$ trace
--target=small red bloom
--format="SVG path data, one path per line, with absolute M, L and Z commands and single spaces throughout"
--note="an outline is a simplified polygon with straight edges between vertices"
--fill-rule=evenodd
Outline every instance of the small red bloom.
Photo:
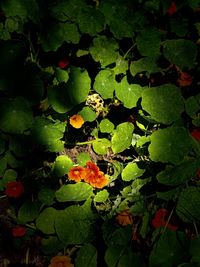
M 177 7 L 175 2 L 173 2 L 175 1 L 171 2 L 171 4 L 168 9 L 167 12 L 169 16 L 171 16 L 175 13 L 177 12 Z
M 179 75 L 179 77 L 177 81 L 179 85 L 180 86 L 182 87 L 189 86 L 191 85 L 193 81 L 193 77 L 191 77 L 188 73 L 184 72 L 180 72 Z
M 68 59 L 63 59 L 58 62 L 58 66 L 62 69 L 64 69 L 68 67 L 70 63 Z
M 196 129 L 192 130 L 191 134 L 193 138 L 197 140 L 198 141 L 200 141 L 200 129 Z
M 26 233 L 26 228 L 23 226 L 18 225 L 18 226 L 12 228 L 12 231 L 11 229 L 13 237 L 21 237 L 25 235 Z
M 165 227 L 171 230 L 176 231 L 178 228 L 178 226 L 172 224 L 167 222 L 168 221 L 169 211 L 163 208 L 158 210 L 157 210 L 152 221 L 152 224 L 154 228 Z
M 13 181 L 12 182 L 8 182 L 6 186 L 5 194 L 9 197 L 17 198 L 21 196 L 24 192 L 24 187 L 22 183 L 21 182 Z

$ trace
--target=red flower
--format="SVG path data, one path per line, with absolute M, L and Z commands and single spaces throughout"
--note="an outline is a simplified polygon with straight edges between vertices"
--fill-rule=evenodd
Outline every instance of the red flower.
M 158 210 L 157 210 L 152 221 L 152 224 L 154 228 L 165 227 L 171 230 L 176 231 L 178 228 L 178 226 L 168 223 L 169 211 L 163 208 Z
M 79 182 L 83 179 L 85 179 L 86 173 L 85 168 L 84 168 L 80 166 L 74 166 L 76 167 L 72 167 L 69 172 L 68 175 L 68 176 L 70 180 L 74 180 L 75 182 Z
M 62 69 L 64 69 L 68 67 L 70 62 L 69 61 L 68 59 L 62 59 L 58 62 L 58 66 Z
M 182 72 L 180 71 L 178 80 L 177 81 L 179 85 L 180 86 L 182 87 L 189 86 L 191 85 L 193 81 L 193 77 L 191 77 L 188 73 L 184 72 Z
M 21 196 L 24 192 L 24 187 L 22 183 L 21 182 L 13 181 L 12 182 L 8 182 L 6 186 L 5 194 L 9 197 L 17 198 Z
M 173 2 L 175 1 L 171 2 L 171 4 L 168 9 L 167 12 L 169 16 L 171 16 L 175 13 L 177 12 L 177 7 L 175 2 Z
M 25 235 L 26 233 L 26 228 L 23 226 L 18 225 L 18 226 L 12 228 L 12 231 L 11 229 L 13 237 L 21 237 Z
M 197 140 L 198 141 L 200 141 L 200 129 L 196 129 L 192 130 L 191 134 L 193 138 Z

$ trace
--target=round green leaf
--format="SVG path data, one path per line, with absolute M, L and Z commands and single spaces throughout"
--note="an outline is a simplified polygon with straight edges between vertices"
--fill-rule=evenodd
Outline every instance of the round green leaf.
M 152 88 L 147 88 L 143 91 L 142 96 L 142 108 L 150 114 L 151 118 L 158 122 L 164 123 L 165 124 L 169 124 L 178 119 L 183 111 L 184 111 L 184 101 L 180 91 L 176 86 L 169 84 L 165 84 L 167 85 L 164 85 Z
M 192 140 L 185 128 L 181 127 L 171 127 L 164 129 L 160 129 L 156 131 L 152 134 L 150 138 L 151 142 L 148 149 L 149 151 L 151 160 L 158 162 L 170 162 L 176 164 L 180 163 L 188 153 L 191 149 L 192 145 Z
M 44 253 L 48 255 L 48 254 L 50 255 L 55 254 L 62 250 L 65 246 L 56 236 L 48 236 L 48 239 L 47 237 L 43 238 L 42 237 L 41 245 L 41 249 Z
M 57 157 L 53 166 L 53 174 L 54 174 L 58 177 L 59 177 L 63 176 L 69 172 L 70 168 L 72 168 L 73 164 L 72 160 L 66 155 L 61 155 L 57 156 Z
M 40 230 L 45 234 L 51 234 L 55 233 L 55 230 L 54 225 L 55 219 L 57 215 L 57 210 L 51 207 L 47 207 L 49 208 L 44 209 L 40 214 L 36 220 L 36 227 Z
M 148 56 L 140 59 L 136 61 L 132 61 L 130 67 L 130 71 L 133 76 L 134 76 L 139 73 L 143 72 L 147 72 L 149 74 L 155 73 L 160 71 L 161 70 L 158 66 L 156 61 L 157 59 L 157 57 Z
M 196 59 L 197 53 L 197 45 L 191 41 L 190 40 L 182 39 L 173 40 L 166 40 L 163 45 L 163 53 L 167 60 L 168 60 L 172 63 L 175 64 L 182 69 L 185 67 L 192 68 L 194 65 Z
M 1 99 L 0 102 L 0 115 L 1 113 L 0 122 L 0 129 L 8 133 L 15 134 L 21 134 L 23 133 L 30 128 L 33 122 L 33 117 L 31 109 L 27 102 L 22 97 L 18 97 L 16 98 L 11 100 Z
M 62 82 L 67 82 L 69 77 L 68 72 L 65 70 L 59 68 L 55 68 L 55 73 L 57 81 L 61 83 Z
M 122 174 L 122 180 L 126 181 L 130 181 L 135 179 L 141 176 L 142 176 L 145 171 L 144 169 L 140 169 L 137 165 L 137 163 L 128 163 L 126 167 L 123 169 Z
M 114 124 L 108 119 L 105 119 L 101 120 L 101 121 L 99 125 L 100 131 L 103 133 L 111 133 L 114 129 Z
M 89 154 L 85 152 L 83 152 L 79 153 L 79 154 L 76 159 L 77 159 L 77 164 L 82 165 L 80 166 L 85 166 L 87 162 L 91 161 L 91 158 Z
M 79 112 L 77 113 L 79 114 L 83 117 L 84 121 L 88 121 L 90 122 L 94 121 L 97 117 L 97 114 L 89 107 L 83 107 L 83 109 Z
M 96 153 L 102 155 L 103 155 L 107 154 L 109 146 L 110 147 L 111 147 L 111 143 L 108 139 L 104 138 L 100 139 L 98 139 L 93 142 L 92 145 L 93 149 L 95 152 Z
M 104 202 L 108 199 L 109 195 L 108 191 L 105 189 L 103 190 L 102 190 L 95 195 L 94 200 L 96 202 Z
M 5 149 L 5 140 L 1 139 L 0 140 L 0 155 L 4 153 Z
M 111 140 L 112 145 L 112 149 L 114 153 L 119 153 L 123 151 L 128 148 L 131 144 L 132 140 L 132 138 L 134 127 L 131 123 L 127 122 L 125 122 L 120 124 L 119 124 L 114 132 L 114 133 Z
M 55 193 L 56 198 L 59 202 L 74 201 L 82 201 L 87 199 L 92 194 L 93 190 L 93 189 L 89 184 L 82 182 L 78 182 L 80 183 L 73 184 L 69 184 L 61 186 Z
M 23 204 L 20 208 L 18 214 L 18 218 L 20 222 L 25 223 L 34 221 L 38 216 L 39 215 L 40 203 L 38 202 L 27 201 L 23 203 Z
M 53 204 L 54 203 L 55 191 L 49 188 L 44 188 L 40 190 L 38 194 L 38 199 L 44 204 L 49 206 Z
M 89 244 L 85 244 L 85 245 L 81 247 L 79 251 L 78 251 L 75 259 L 75 263 L 76 267 L 85 267 L 83 266 L 92 267 L 96 267 L 97 265 L 97 251 L 95 247 L 93 245 Z

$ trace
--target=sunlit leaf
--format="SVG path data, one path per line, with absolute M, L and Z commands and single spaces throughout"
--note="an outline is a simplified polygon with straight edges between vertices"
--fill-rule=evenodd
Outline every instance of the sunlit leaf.
M 104 138 L 100 139 L 98 139 L 93 142 L 92 145 L 92 146 L 94 150 L 97 154 L 103 155 L 107 154 L 109 146 L 110 147 L 111 147 L 111 143 L 108 139 Z
M 97 117 L 97 113 L 96 115 L 95 111 L 92 110 L 92 108 L 86 106 L 84 107 L 83 108 L 81 111 L 80 110 L 78 114 L 79 114 L 83 117 L 84 121 L 88 121 L 90 122 L 94 121 Z
M 109 195 L 109 192 L 105 189 L 103 190 L 102 190 L 95 195 L 94 200 L 96 202 L 104 202 L 108 199 Z
M 73 164 L 73 163 L 70 157 L 66 155 L 60 155 L 58 156 L 57 156 L 54 164 L 53 167 L 52 171 L 54 175 L 57 175 L 55 176 L 59 177 L 63 176 L 69 172 L 70 168 L 72 168 Z
M 130 181 L 135 179 L 141 176 L 142 176 L 142 175 L 145 171 L 144 169 L 140 169 L 137 164 L 138 163 L 128 163 L 124 169 L 123 168 L 122 175 L 122 179 L 125 181 Z
M 101 120 L 101 121 L 99 125 L 100 129 L 100 131 L 103 133 L 111 133 L 114 129 L 114 124 L 108 119 L 105 119 Z

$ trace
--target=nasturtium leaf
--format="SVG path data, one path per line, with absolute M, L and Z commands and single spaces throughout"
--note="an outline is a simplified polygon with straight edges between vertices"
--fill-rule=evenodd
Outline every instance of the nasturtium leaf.
M 106 251 L 105 254 L 105 261 L 108 267 L 115 267 L 120 258 L 120 256 L 124 250 L 124 246 L 120 245 L 112 245 L 114 246 L 109 246 Z
M 115 62 L 116 65 L 113 69 L 113 70 L 115 74 L 115 75 L 122 74 L 120 73 L 126 74 L 126 72 L 128 69 L 128 61 L 123 58 L 123 57 L 119 55 L 116 61 Z
M 2 179 L 0 179 L 0 187 L 2 191 L 5 187 L 6 187 L 7 183 L 12 181 L 16 181 L 17 176 L 17 172 L 16 171 L 12 169 L 8 169 L 6 170 L 7 161 L 3 159 L 0 160 L 1 164 L 0 165 L 0 174 L 2 174 Z
M 69 75 L 67 71 L 59 68 L 55 68 L 55 75 L 58 82 L 58 83 L 61 82 L 59 83 L 63 82 L 67 82 L 67 81 L 69 77 Z
M 96 153 L 102 155 L 106 155 L 108 151 L 108 148 L 111 147 L 111 143 L 108 139 L 104 138 L 100 139 L 98 139 L 93 142 L 92 145 L 93 149 L 95 152 Z
M 82 110 L 77 113 L 80 114 L 83 118 L 85 122 L 87 121 L 91 122 L 95 120 L 97 117 L 97 115 L 93 109 L 89 107 L 85 106 Z
M 143 109 L 150 114 L 151 118 L 158 122 L 164 123 L 165 124 L 169 124 L 179 119 L 179 118 L 181 114 L 184 110 L 184 101 L 180 91 L 175 85 L 167 84 L 166 85 L 162 85 L 157 87 L 153 87 L 144 89 L 142 93 L 142 102 L 141 104 Z
M 0 129 L 5 132 L 12 134 L 21 134 L 23 133 L 31 127 L 33 122 L 33 117 L 31 109 L 28 103 L 25 99 L 21 97 L 18 97 L 14 99 L 0 99 L 0 115 L 1 113 L 0 122 Z
M 31 140 L 30 136 L 25 135 L 19 136 L 14 136 L 10 139 L 9 148 L 14 154 L 15 155 L 21 157 L 25 156 L 29 154 L 31 150 Z
M 5 40 L 5 41 L 10 39 L 11 37 L 9 31 L 5 28 L 4 27 L 3 23 L 0 23 L 0 40 Z
M 53 163 L 53 167 L 52 171 L 55 176 L 59 177 L 63 176 L 69 172 L 70 168 L 72 168 L 73 164 L 73 163 L 70 157 L 66 155 L 61 155 L 57 156 L 54 165 Z
M 77 157 L 76 160 L 77 160 L 77 164 L 82 165 L 80 166 L 85 166 L 87 162 L 91 161 L 91 157 L 90 157 L 89 153 L 84 152 L 80 152 Z
M 18 19 L 15 17 L 7 17 L 5 21 L 5 29 L 9 31 L 9 32 L 13 32 L 18 30 L 18 25 L 19 27 L 18 23 Z
M 1 139 L 0 140 L 0 155 L 4 153 L 5 149 L 5 144 L 6 146 L 5 140 Z
M 90 241 L 93 235 L 93 227 L 92 225 L 93 221 L 91 217 L 92 216 L 88 216 L 88 213 L 84 211 L 84 209 L 80 206 L 73 205 L 69 207 L 68 207 L 64 210 L 59 212 L 55 220 L 55 226 L 56 232 L 60 240 L 65 243 L 65 247 L 66 246 L 70 244 L 82 244 L 86 242 Z
M 158 182 L 167 185 L 172 186 L 176 186 L 184 183 L 188 181 L 197 174 L 196 173 L 196 172 L 199 167 L 200 169 L 200 161 L 198 160 L 193 160 L 195 159 L 191 160 L 185 161 L 180 164 L 176 166 L 167 166 L 165 170 L 161 172 L 157 175 Z
M 71 102 L 67 88 L 65 83 L 60 83 L 60 84 L 52 86 L 48 88 L 48 101 L 51 106 L 56 112 L 61 113 L 65 113 L 70 110 L 73 106 Z
M 130 267 L 137 266 L 144 267 L 146 266 L 142 258 L 143 257 L 138 254 L 132 252 L 131 248 L 126 248 L 126 249 L 122 256 L 121 256 L 117 265 L 117 267 Z
M 122 101 L 123 105 L 127 108 L 131 108 L 136 107 L 138 99 L 141 97 L 142 91 L 143 90 L 141 86 L 137 84 L 129 84 L 127 81 L 126 77 L 124 78 L 123 78 L 121 82 L 117 84 L 115 92 L 116 92 L 116 95 L 119 100 Z
M 82 33 L 84 33 L 88 34 L 92 36 L 96 35 L 96 34 L 104 29 L 104 16 L 99 10 L 94 8 L 90 6 L 87 6 L 87 9 L 86 7 L 79 12 L 77 16 L 77 21 L 79 28 Z M 90 19 L 90 23 L 88 23 L 88 18 Z
M 7 167 L 7 161 L 6 157 L 0 157 L 0 176 L 1 178 L 4 174 Z
M 180 17 L 173 18 L 173 16 L 170 20 L 170 24 L 171 30 L 172 32 L 177 33 L 175 34 L 179 37 L 182 37 L 186 35 L 189 29 L 189 27 L 188 20 L 184 18 Z
M 23 203 L 18 212 L 18 220 L 22 223 L 32 222 L 33 221 L 38 217 L 39 213 L 40 206 L 41 204 L 37 201 L 33 202 L 31 201 L 27 201 Z
M 109 196 L 109 192 L 105 189 L 100 191 L 95 195 L 94 200 L 96 202 L 105 202 L 108 198 Z
M 192 144 L 192 139 L 184 127 L 169 127 L 167 128 L 158 130 L 153 133 L 152 134 L 150 138 L 151 142 L 148 149 L 150 154 L 150 158 L 152 161 L 161 162 L 170 162 L 175 164 L 179 164 L 189 152 L 191 150 Z
M 95 61 L 100 62 L 101 66 L 104 67 L 111 64 L 115 62 L 118 57 L 118 51 L 117 53 L 118 46 L 117 42 L 114 39 L 105 37 L 106 36 L 98 36 L 100 37 L 96 37 L 93 41 L 93 45 L 89 48 L 90 53 Z
M 69 43 L 77 44 L 79 42 L 80 38 L 80 34 L 79 34 L 77 26 L 74 24 L 66 22 L 64 23 L 57 23 L 53 22 L 50 24 L 48 24 L 47 28 L 41 37 L 42 45 L 43 48 L 45 52 L 52 51 L 56 51 L 65 41 Z
M 128 148 L 131 144 L 132 140 L 132 138 L 134 127 L 131 123 L 127 122 L 126 122 L 119 124 L 114 131 L 113 135 L 111 139 L 112 149 L 114 153 L 119 153 L 123 151 Z
M 186 249 L 188 240 L 187 242 L 185 235 L 181 232 L 170 231 L 172 230 L 165 229 L 165 231 L 161 234 L 159 239 L 154 245 L 150 255 L 149 262 L 149 266 L 152 267 L 158 267 L 162 266 L 169 267 L 177 266 L 179 264 L 183 262 L 187 259 Z
M 23 168 L 24 166 L 24 161 L 16 159 L 16 158 L 10 150 L 7 150 L 5 156 L 6 162 L 7 160 L 7 165 L 14 169 L 17 168 Z
M 75 266 L 78 267 L 85 267 L 83 266 L 92 267 L 96 267 L 97 265 L 97 252 L 96 248 L 92 245 L 88 243 L 81 247 L 77 253 L 75 260 Z
M 137 164 L 138 163 L 132 162 L 134 163 L 128 163 L 126 167 L 123 169 L 122 174 L 122 180 L 126 181 L 130 181 L 135 179 L 141 176 L 142 176 L 145 171 L 144 169 L 140 169 Z
M 176 208 L 176 212 L 179 217 L 185 222 L 189 223 L 193 223 L 195 221 L 200 221 L 200 193 L 199 188 L 198 188 L 194 186 L 189 186 L 181 192 L 179 196 Z
M 200 108 L 200 94 L 196 95 L 198 96 L 192 96 L 186 99 L 185 102 L 185 108 L 186 112 L 190 117 L 194 118 L 196 115 Z
M 116 86 L 115 76 L 113 71 L 109 69 L 105 69 L 100 71 L 95 78 L 94 84 L 93 86 L 95 91 L 99 93 L 103 99 L 112 98 L 113 98 L 113 93 Z
M 182 69 L 185 67 L 191 68 L 194 66 L 197 54 L 197 45 L 193 42 L 191 40 L 181 39 L 174 39 L 172 40 L 166 40 L 163 44 L 163 53 L 166 59 L 177 66 Z
M 36 227 L 45 234 L 51 234 L 55 233 L 55 226 L 54 228 L 55 219 L 57 215 L 57 210 L 51 207 L 47 207 L 49 208 L 44 209 L 39 215 L 36 220 Z
M 50 255 L 55 254 L 62 250 L 65 246 L 65 244 L 64 244 L 59 240 L 57 236 L 47 236 L 49 237 L 42 238 L 41 243 L 41 247 L 40 247 L 43 252 L 47 255 Z
M 91 81 L 88 73 L 87 70 L 84 70 L 78 67 L 74 67 L 74 66 L 70 68 L 69 78 L 67 84 L 67 89 L 72 103 L 75 105 L 79 104 L 85 101 L 86 101 L 87 97 L 91 87 Z
M 192 8 L 195 9 L 195 8 L 199 8 L 199 4 L 200 4 L 199 0 L 187 0 L 188 5 Z
M 160 31 L 156 28 L 145 28 L 139 33 L 136 39 L 137 48 L 142 56 L 155 56 L 160 54 L 161 35 L 162 35 Z
M 189 250 L 191 257 L 192 255 L 191 261 L 197 263 L 197 262 L 200 263 L 200 256 L 199 252 L 200 242 L 200 238 L 198 237 L 199 238 L 195 238 L 191 240 L 190 241 L 190 246 Z
M 157 62 L 157 57 L 149 56 L 148 57 L 144 57 L 136 61 L 132 61 L 130 65 L 130 71 L 133 76 L 134 76 L 139 73 L 143 72 L 147 72 L 147 74 L 150 74 L 158 72 L 161 70 L 158 66 L 156 60 Z
M 101 120 L 101 121 L 99 125 L 100 131 L 103 133 L 111 133 L 114 129 L 114 124 L 108 119 L 105 119 Z
M 55 195 L 56 199 L 60 202 L 73 201 L 81 201 L 85 200 L 92 195 L 93 189 L 89 184 L 82 182 L 78 182 L 80 183 L 73 184 L 69 184 L 61 186 L 55 193 Z
M 38 194 L 38 198 L 41 202 L 42 203 L 45 205 L 49 206 L 53 204 L 54 203 L 55 191 L 52 189 L 48 188 L 44 188 L 40 190 Z
M 174 188 L 170 190 L 158 192 L 156 192 L 156 195 L 158 199 L 163 199 L 161 200 L 169 201 L 177 198 L 178 193 L 179 195 L 180 189 L 181 188 L 177 187 L 175 188 Z

